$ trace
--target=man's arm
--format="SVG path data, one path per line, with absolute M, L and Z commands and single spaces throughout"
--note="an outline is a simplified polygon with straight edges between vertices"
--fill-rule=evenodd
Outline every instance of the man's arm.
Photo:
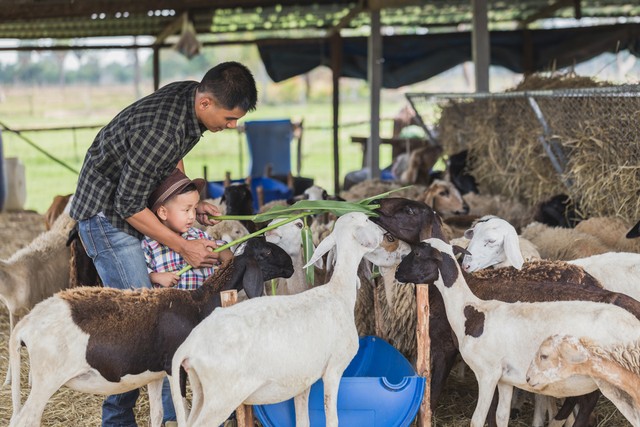
M 151 211 L 150 209 L 146 208 L 141 211 L 125 219 L 128 223 L 141 233 L 167 246 L 182 256 L 188 264 L 196 268 L 213 267 L 219 255 L 210 251 L 216 247 L 215 243 L 205 239 L 191 240 L 186 240 L 163 225 Z

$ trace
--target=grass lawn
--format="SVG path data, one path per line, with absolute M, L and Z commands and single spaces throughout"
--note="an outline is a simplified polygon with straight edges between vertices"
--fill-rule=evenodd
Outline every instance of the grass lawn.
M 122 109 L 136 99 L 132 87 L 87 87 L 50 88 L 12 87 L 4 88 L 4 99 L 0 104 L 0 123 L 12 129 L 18 129 L 101 125 L 95 128 L 74 130 L 26 132 L 20 134 L 76 171 L 80 170 L 85 153 L 99 129 Z M 332 110 L 330 100 L 325 102 L 259 105 L 257 110 L 247 115 L 246 120 L 290 118 L 294 121 L 304 119 L 304 130 L 302 142 L 302 176 L 314 178 L 316 183 L 333 192 Z M 57 163 L 13 133 L 5 130 L 2 135 L 4 157 L 18 157 L 25 166 L 27 194 L 25 208 L 42 213 L 47 209 L 55 195 L 73 193 L 78 175 Z M 186 172 L 191 177 L 201 177 L 206 166 L 208 180 L 222 180 L 227 170 L 236 179 L 245 177 L 248 170 L 248 152 L 243 135 L 233 129 L 216 134 L 206 133 L 201 141 L 185 159 Z M 341 101 L 340 114 L 340 183 L 346 173 L 360 168 L 362 160 L 361 145 L 351 143 L 351 135 L 367 136 L 369 132 L 369 99 Z M 381 117 L 390 118 L 407 102 L 399 92 L 383 93 Z M 391 161 L 391 147 L 381 146 L 380 167 L 387 167 Z M 390 119 L 381 122 L 381 136 L 391 136 L 392 124 Z M 295 144 L 292 148 L 292 171 L 295 167 Z

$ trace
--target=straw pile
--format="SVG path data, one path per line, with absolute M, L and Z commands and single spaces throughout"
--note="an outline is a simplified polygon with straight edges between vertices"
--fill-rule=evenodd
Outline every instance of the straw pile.
M 542 128 L 526 98 L 458 98 L 449 100 L 443 107 L 439 125 L 442 145 L 447 153 L 455 153 L 465 149 L 469 150 L 470 173 L 476 177 L 482 192 L 507 196 L 529 205 L 533 205 L 554 195 L 562 193 L 569 194 L 585 216 L 617 216 L 632 222 L 640 218 L 640 202 L 637 196 L 640 180 L 638 169 L 640 162 L 640 97 L 607 97 L 588 96 L 579 98 L 559 97 L 536 99 L 552 132 L 554 142 L 560 144 L 569 163 L 563 177 L 556 172 L 540 141 Z M 569 74 L 552 76 L 534 75 L 527 77 L 513 92 L 535 90 L 588 88 L 606 85 L 589 78 Z
M 63 387 L 50 399 L 43 416 L 42 426 L 51 427 L 67 427 L 76 426 L 97 427 L 101 425 L 101 410 L 102 396 L 77 392 Z M 472 372 L 468 368 L 465 378 L 459 379 L 452 375 L 449 379 L 446 388 L 434 413 L 433 425 L 444 427 L 467 427 L 477 399 L 477 384 Z M 0 259 L 6 259 L 44 230 L 44 221 L 41 215 L 25 212 L 0 215 L 0 239 L 3 243 L 0 247 Z M 0 381 L 4 380 L 8 365 L 8 342 L 9 326 L 8 311 L 4 305 L 0 303 Z M 625 426 L 629 425 L 611 403 L 602 398 L 596 409 L 600 425 L 615 426 Z M 10 387 L 0 388 L 0 426 L 5 426 L 9 424 L 12 408 Z M 149 412 L 146 388 L 143 388 L 136 407 L 136 419 L 139 426 L 147 426 Z M 527 403 L 520 418 L 511 422 L 511 426 L 522 427 L 529 426 L 533 413 L 532 403 Z M 22 356 L 22 395 L 24 403 L 28 392 L 28 356 L 24 350 Z

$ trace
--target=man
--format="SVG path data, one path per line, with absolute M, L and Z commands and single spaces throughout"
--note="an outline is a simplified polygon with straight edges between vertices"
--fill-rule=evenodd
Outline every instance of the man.
M 176 167 L 184 172 L 183 158 L 197 143 L 206 129 L 213 132 L 236 128 L 238 120 L 256 107 L 257 93 L 254 77 L 245 66 L 236 62 L 224 62 L 210 69 L 200 82 L 188 81 L 172 83 L 137 101 L 122 111 L 98 133 L 85 158 L 71 206 L 71 216 L 78 221 L 80 237 L 105 286 L 123 289 L 151 287 L 146 265 L 140 242 L 143 235 L 149 236 L 180 254 L 190 265 L 197 268 L 212 267 L 219 255 L 210 251 L 216 244 L 206 239 L 186 240 L 163 225 L 151 210 L 146 207 L 150 194 Z M 133 410 L 139 391 L 135 391 L 107 397 L 103 404 L 103 427 L 123 427 L 136 426 Z M 200 202 L 196 209 L 198 223 L 205 225 L 215 224 L 208 215 L 219 215 L 217 209 L 211 204 Z

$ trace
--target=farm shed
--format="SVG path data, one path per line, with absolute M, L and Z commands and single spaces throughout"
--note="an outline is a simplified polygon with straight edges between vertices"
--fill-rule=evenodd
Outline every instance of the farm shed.
M 379 93 L 381 87 L 393 88 L 424 80 L 465 61 L 474 59 L 478 92 L 488 92 L 488 68 L 490 64 L 504 66 L 514 71 L 528 73 L 578 63 L 608 51 L 613 52 L 627 48 L 636 56 L 639 32 L 635 18 L 640 15 L 640 6 L 628 0 L 597 1 L 593 0 L 531 0 L 516 2 L 481 0 L 356 0 L 221 0 L 149 1 L 29 0 L 19 2 L 0 0 L 0 39 L 17 39 L 26 41 L 23 46 L 6 48 L 1 50 L 50 50 L 86 48 L 102 49 L 151 47 L 154 51 L 154 80 L 158 86 L 160 75 L 158 51 L 174 44 L 174 35 L 181 34 L 184 48 L 194 48 L 194 36 L 201 45 L 256 43 L 268 72 L 274 81 L 280 81 L 324 64 L 333 70 L 333 128 L 334 186 L 337 194 L 340 180 L 338 132 L 339 102 L 339 77 L 355 77 L 369 80 L 371 93 L 371 132 L 368 145 L 366 162 L 373 177 L 379 176 Z M 76 39 L 102 37 L 143 35 L 155 37 L 151 45 L 115 45 L 92 47 L 76 44 Z M 549 29 L 545 23 L 551 18 L 576 19 L 567 29 Z M 610 22 L 608 26 L 594 26 L 594 22 Z

